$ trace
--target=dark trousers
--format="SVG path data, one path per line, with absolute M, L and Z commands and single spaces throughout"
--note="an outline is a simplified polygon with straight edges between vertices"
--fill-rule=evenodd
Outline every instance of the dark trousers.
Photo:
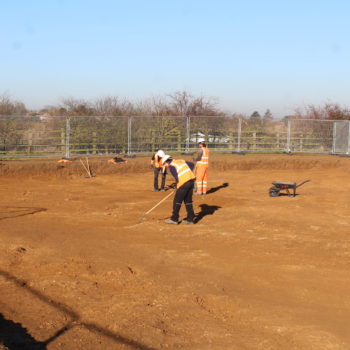
M 158 181 L 159 173 L 160 173 L 162 178 L 161 179 L 161 189 L 164 189 L 165 185 L 166 177 L 166 169 L 164 173 L 162 172 L 162 168 L 158 168 L 154 167 L 154 189 L 156 190 L 160 189 L 158 187 Z
M 175 195 L 173 202 L 173 212 L 170 220 L 177 221 L 179 220 L 179 213 L 181 206 L 182 202 L 184 202 L 186 207 L 187 217 L 186 219 L 189 221 L 193 221 L 195 216 L 192 199 L 195 180 L 193 179 L 194 180 L 190 180 L 177 189 Z

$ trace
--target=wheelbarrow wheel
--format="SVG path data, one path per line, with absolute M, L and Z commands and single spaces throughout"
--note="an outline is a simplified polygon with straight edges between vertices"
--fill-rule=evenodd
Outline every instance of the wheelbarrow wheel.
M 278 197 L 280 192 L 280 189 L 274 186 L 269 189 L 269 193 L 270 197 Z

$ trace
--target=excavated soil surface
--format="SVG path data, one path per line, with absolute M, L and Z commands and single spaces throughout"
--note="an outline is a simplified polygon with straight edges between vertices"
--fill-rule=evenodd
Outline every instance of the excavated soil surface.
M 209 172 L 209 195 L 194 197 L 194 207 L 199 219 L 196 225 L 165 225 L 164 220 L 170 216 L 172 202 L 170 198 L 139 222 L 140 217 L 170 192 L 152 193 L 153 172 L 149 169 L 149 158 L 136 157 L 125 164 L 109 164 L 106 159 L 90 159 L 90 166 L 96 177 L 88 178 L 80 161 L 63 165 L 55 160 L 0 160 L 0 350 L 39 349 L 105 350 L 114 349 L 146 350 L 177 349 L 200 350 L 212 349 L 225 350 L 350 350 L 349 322 L 350 318 L 350 208 L 349 193 L 350 159 L 325 155 L 213 155 Z M 298 188 L 296 197 L 268 197 L 268 190 L 274 180 L 299 182 L 307 179 L 312 181 Z M 173 182 L 169 176 L 168 185 Z

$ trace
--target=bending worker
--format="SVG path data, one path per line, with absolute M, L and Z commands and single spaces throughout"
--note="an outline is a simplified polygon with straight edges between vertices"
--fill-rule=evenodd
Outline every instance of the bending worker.
M 209 150 L 204 142 L 199 142 L 198 147 L 199 145 L 198 155 L 196 159 L 193 160 L 197 161 L 196 166 L 195 172 L 196 178 L 196 193 L 194 194 L 201 195 L 206 195 L 207 191 L 207 181 L 209 157 Z
M 173 159 L 168 155 L 163 156 L 163 163 L 168 167 L 176 182 L 176 191 L 175 196 L 173 202 L 173 210 L 171 218 L 165 220 L 165 223 L 170 224 L 179 224 L 179 212 L 183 201 L 186 207 L 187 217 L 182 222 L 186 224 L 194 224 L 194 220 L 195 214 L 193 209 L 193 205 L 192 198 L 194 186 L 195 178 L 193 171 L 194 167 L 194 163 L 183 160 L 177 160 Z
M 151 160 L 151 168 L 153 168 L 154 172 L 154 184 L 153 191 L 156 192 L 161 191 L 165 191 L 166 173 L 166 168 L 163 164 L 162 159 L 165 155 L 164 151 L 160 150 L 158 150 L 153 156 Z M 159 189 L 158 185 L 158 181 L 159 173 L 161 173 L 161 188 Z

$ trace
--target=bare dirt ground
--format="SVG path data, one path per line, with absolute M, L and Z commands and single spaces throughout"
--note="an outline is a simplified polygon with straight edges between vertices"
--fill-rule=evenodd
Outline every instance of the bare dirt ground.
M 277 350 L 350 350 L 349 322 L 350 318 L 350 210 L 349 193 L 350 159 L 330 156 L 308 155 L 213 155 L 209 175 L 210 193 L 206 196 L 194 196 L 194 204 L 199 222 L 193 226 L 163 224 L 171 211 L 172 199 L 166 201 L 140 223 L 138 219 L 168 193 L 151 193 L 153 173 L 148 167 L 149 158 L 130 159 L 128 164 L 114 165 L 103 159 L 91 160 L 91 166 L 97 177 L 87 179 L 79 161 L 62 166 L 53 160 L 0 161 L 0 349 L 55 349 L 94 350 L 103 349 L 158 350 L 162 349 Z M 271 198 L 267 192 L 273 180 L 298 181 L 313 180 L 298 189 L 299 196 Z

